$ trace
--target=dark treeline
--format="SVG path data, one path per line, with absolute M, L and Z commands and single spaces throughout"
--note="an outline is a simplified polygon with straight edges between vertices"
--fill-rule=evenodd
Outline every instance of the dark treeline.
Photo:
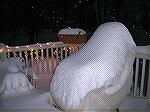
M 150 24 L 149 26 L 150 20 L 150 1 L 148 0 L 106 0 L 62 0 L 23 0 L 25 1 L 19 0 L 1 0 L 0 7 L 0 18 L 1 16 L 0 22 L 1 26 L 0 29 L 1 31 L 0 35 L 1 37 L 0 41 L 5 43 L 5 42 L 10 44 L 8 38 L 7 40 L 3 38 L 4 32 L 25 32 L 28 36 L 28 40 L 27 44 L 35 43 L 40 41 L 39 38 L 39 33 L 46 29 L 50 29 L 51 32 L 57 33 L 60 29 L 68 27 L 79 27 L 89 32 L 89 37 L 97 27 L 101 24 L 105 22 L 113 21 L 117 21 L 121 22 L 126 25 L 126 26 L 130 31 L 137 45 L 150 45 Z M 14 37 L 10 39 L 17 39 L 19 36 Z

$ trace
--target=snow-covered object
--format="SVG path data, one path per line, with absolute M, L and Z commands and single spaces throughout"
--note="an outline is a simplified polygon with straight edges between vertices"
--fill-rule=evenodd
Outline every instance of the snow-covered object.
M 24 92 L 35 88 L 31 85 L 31 84 L 27 78 L 22 72 L 17 72 L 19 73 L 6 73 L 4 77 L 3 83 L 0 88 L 0 90 L 1 88 L 0 93 L 3 93 L 3 95 L 7 95 L 8 93 L 12 94 L 11 93 L 13 94 L 15 93 L 17 94 L 19 92 Z
M 2 60 L 0 60 L 0 61 L 2 64 L 3 71 L 0 72 L 0 73 L 3 77 L 2 82 L 3 82 L 0 86 L 0 93 L 9 93 L 22 91 L 29 90 L 34 88 L 29 81 L 26 76 L 27 75 L 29 74 L 34 79 L 36 79 L 37 78 L 33 70 L 34 69 L 28 68 L 25 67 L 25 62 L 22 62 L 20 58 L 18 57 L 13 57 L 11 58 L 6 58 Z
M 58 35 L 85 35 L 86 33 L 87 32 L 82 29 L 78 28 L 64 28 L 66 29 L 61 29 L 58 33 Z
M 16 58 L 17 57 L 13 57 L 11 58 L 5 58 L 3 61 L 4 65 L 3 63 L 4 68 L 4 72 L 16 73 L 23 70 L 25 65 L 25 63 L 20 61 L 22 60 L 18 57 Z
M 50 87 L 50 91 L 53 98 L 59 107 L 65 110 L 70 109 L 78 109 L 82 101 L 88 94 L 90 92 L 98 88 L 103 90 L 103 93 L 110 95 L 114 94 L 120 90 L 126 83 L 125 83 L 129 78 L 129 72 L 131 72 L 132 67 L 135 56 L 134 49 L 136 45 L 135 44 L 128 30 L 123 24 L 116 22 L 109 22 L 99 26 L 87 43 L 77 52 L 65 59 L 61 61 L 59 65 L 58 65 L 54 74 L 53 77 Z M 123 97 L 121 97 L 117 97 L 117 101 L 119 99 Z M 112 105 L 114 100 L 116 99 L 112 99 Z M 118 103 L 119 102 L 114 102 L 114 103 Z
M 30 68 L 26 68 L 25 63 L 24 61 L 21 61 L 20 57 L 10 57 L 12 58 L 7 58 L 3 59 L 3 60 L 2 64 L 3 62 L 4 73 L 16 73 L 21 72 L 25 75 L 29 75 L 34 79 L 36 79 L 37 78 L 33 69 L 29 67 Z

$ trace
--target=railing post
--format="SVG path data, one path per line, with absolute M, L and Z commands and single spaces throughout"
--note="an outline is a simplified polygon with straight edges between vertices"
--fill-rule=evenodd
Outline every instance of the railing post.
M 136 58 L 136 64 L 135 73 L 135 77 L 134 81 L 135 81 L 134 87 L 134 91 L 133 92 L 136 97 L 137 93 L 138 87 L 137 88 L 138 83 L 138 79 L 139 67 L 139 58 Z
M 149 68 L 148 81 L 148 85 L 147 92 L 147 96 L 150 100 L 150 59 L 149 61 Z

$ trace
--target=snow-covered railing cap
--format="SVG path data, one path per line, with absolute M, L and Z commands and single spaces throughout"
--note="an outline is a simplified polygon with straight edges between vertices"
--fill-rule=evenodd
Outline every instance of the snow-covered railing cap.
M 136 46 L 135 53 L 136 51 L 136 56 L 140 58 L 149 59 L 150 61 L 150 45 L 146 46 Z
M 78 28 L 73 28 L 67 27 L 69 28 L 61 29 L 58 33 L 58 35 L 85 35 L 86 33 L 87 32 L 82 29 Z

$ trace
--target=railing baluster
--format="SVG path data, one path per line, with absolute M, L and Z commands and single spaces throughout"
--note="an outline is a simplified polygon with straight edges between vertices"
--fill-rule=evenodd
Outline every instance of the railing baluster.
M 58 56 L 58 47 L 56 47 L 56 52 L 55 50 L 56 56 L 56 63 L 57 65 L 59 61 Z
M 67 56 L 67 52 L 68 50 L 66 46 L 65 47 L 65 59 Z
M 46 70 L 49 74 L 49 65 L 50 67 L 49 62 L 49 50 L 50 49 L 46 48 L 46 59 L 47 67 L 46 65 Z
M 52 66 L 51 64 L 52 68 L 52 74 L 54 70 L 54 51 L 52 47 L 51 49 L 51 62 Z
M 140 92 L 140 96 L 143 96 L 144 83 L 145 71 L 146 64 L 146 60 L 144 59 L 143 58 L 142 71 L 141 83 Z
M 28 68 L 29 67 L 28 58 L 28 53 L 26 49 L 25 51 L 25 57 L 26 67 Z
M 44 59 L 44 55 L 42 47 L 40 50 L 41 50 L 41 58 Z
M 22 52 L 23 51 L 19 50 L 19 56 L 22 60 L 23 59 L 22 56 Z
M 69 46 L 69 57 L 72 53 L 72 48 L 73 47 Z
M 44 64 L 44 57 L 43 50 L 40 44 L 40 49 L 41 55 L 40 64 L 39 62 L 40 66 L 40 69 L 39 67 L 40 71 L 40 72 L 44 72 L 44 67 L 45 69 Z
M 38 66 L 39 60 L 38 50 L 37 48 L 35 52 L 36 52 L 35 60 L 36 59 L 34 63 L 36 65 L 34 65 L 36 69 L 36 74 L 38 71 L 39 70 L 37 64 Z
M 38 49 L 36 49 L 35 53 L 36 51 L 36 55 L 35 58 L 38 63 L 39 58 L 38 51 Z
M 139 57 L 138 59 L 137 57 L 136 62 L 135 75 L 135 77 L 134 82 L 135 80 L 134 89 L 134 95 L 138 94 L 137 93 L 137 89 L 138 77 L 139 65 Z
M 31 67 L 35 66 L 33 65 L 34 59 L 34 55 L 33 57 L 34 51 L 32 49 L 30 53 L 31 57 Z
M 8 58 L 12 57 L 10 55 L 10 50 L 8 48 Z
M 147 93 L 147 97 L 150 98 L 150 59 L 149 61 L 149 69 L 148 78 L 148 82 Z
M 61 49 L 60 53 L 61 51 L 60 58 L 62 61 L 63 57 L 63 47 L 59 48 Z
M 13 57 L 17 57 L 15 52 L 11 52 L 13 53 Z
M 46 49 L 46 58 L 48 61 L 49 57 L 49 52 L 47 47 Z

